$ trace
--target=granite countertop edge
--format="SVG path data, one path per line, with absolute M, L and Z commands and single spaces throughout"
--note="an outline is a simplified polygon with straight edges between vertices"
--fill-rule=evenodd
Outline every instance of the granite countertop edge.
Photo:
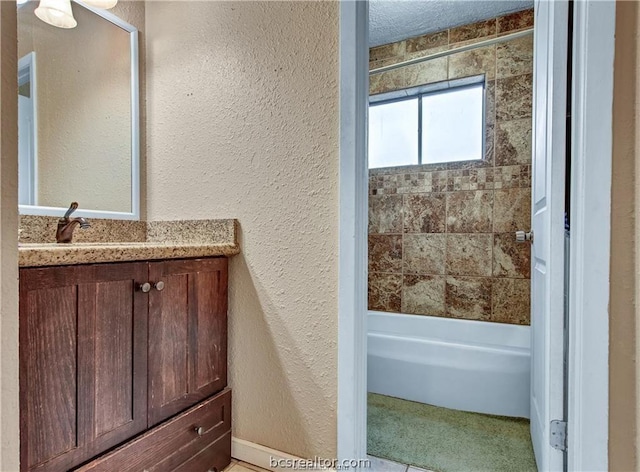
M 152 260 L 224 256 L 229 257 L 240 254 L 239 244 L 221 243 L 139 242 L 127 242 L 125 243 L 101 243 L 65 244 L 24 244 L 19 246 L 19 267 L 36 267 L 87 264 L 117 262 L 128 262 Z

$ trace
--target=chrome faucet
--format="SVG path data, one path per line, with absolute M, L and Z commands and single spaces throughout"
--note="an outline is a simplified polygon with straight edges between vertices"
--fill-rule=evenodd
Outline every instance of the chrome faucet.
M 77 217 L 72 219 L 70 217 L 73 212 L 78 208 L 78 202 L 72 202 L 71 205 L 63 217 L 58 220 L 56 235 L 56 239 L 57 243 L 71 243 L 75 226 L 79 225 L 83 229 L 89 228 L 90 226 L 89 222 L 85 219 L 81 217 Z

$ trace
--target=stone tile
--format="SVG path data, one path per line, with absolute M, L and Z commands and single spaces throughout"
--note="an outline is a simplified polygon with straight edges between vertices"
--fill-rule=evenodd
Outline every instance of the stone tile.
M 368 205 L 369 209 L 369 234 L 396 233 L 402 233 L 402 195 L 382 195 L 380 196 L 370 196 Z
M 375 310 L 400 313 L 401 308 L 401 298 L 402 278 L 402 274 L 387 274 L 375 272 L 370 272 L 368 279 L 368 306 L 369 310 Z
M 493 277 L 530 278 L 531 271 L 530 267 L 531 261 L 531 245 L 527 243 L 517 243 L 513 232 L 509 233 L 500 233 L 494 234 L 493 263 Z
M 249 464 L 241 462 L 237 462 L 229 469 L 229 472 L 259 472 L 264 471 L 266 472 L 265 469 L 258 468 L 254 466 L 255 467 L 249 467 Z
M 497 24 L 495 19 L 490 19 L 488 20 L 452 28 L 449 31 L 449 44 L 451 45 L 455 43 L 468 42 L 471 40 L 479 40 L 496 35 L 497 29 Z
M 405 195 L 404 200 L 404 231 L 407 233 L 441 233 L 445 231 L 445 217 L 446 205 L 445 194 L 441 193 L 433 193 L 429 194 L 419 194 Z
M 530 173 L 530 165 L 512 165 L 510 166 L 506 166 L 496 167 L 494 170 L 494 182 L 497 188 L 501 189 L 520 188 L 531 188 Z
M 500 17 L 497 20 L 497 28 L 498 34 L 504 34 L 522 29 L 528 28 L 534 26 L 534 9 L 528 9 Z
M 495 91 L 496 89 L 495 84 L 495 80 L 491 80 L 486 82 L 485 91 L 485 125 L 491 125 L 495 124 Z
M 485 131 L 485 153 L 484 160 L 480 161 L 483 165 L 482 166 L 494 166 L 495 150 L 495 124 L 487 124 Z
M 403 279 L 402 296 L 402 313 L 437 316 L 445 316 L 445 276 L 417 275 L 404 275 Z
M 228 472 L 236 465 L 238 461 L 232 458 L 230 463 L 224 470 L 223 468 L 223 472 Z
M 494 278 L 492 288 L 492 310 L 491 321 L 498 322 L 526 325 L 530 325 L 530 280 L 523 279 Z
M 446 49 L 448 45 L 448 30 L 438 32 L 411 38 L 405 40 L 406 45 L 405 54 L 405 59 L 410 59 L 423 56 Z
M 405 41 L 398 42 L 382 45 L 376 47 L 370 48 L 369 53 L 369 61 L 377 61 L 392 58 L 398 56 L 404 56 L 405 52 Z
M 447 233 L 488 233 L 492 231 L 493 197 L 493 192 L 489 191 L 461 191 L 447 194 L 446 202 L 447 220 Z
M 434 192 L 445 192 L 449 190 L 449 179 L 447 171 L 436 171 L 432 173 L 432 188 Z
M 524 37 L 501 43 L 496 46 L 496 74 L 497 78 L 503 78 L 525 74 L 529 74 L 533 72 L 533 35 L 529 35 Z
M 402 235 L 369 235 L 368 240 L 368 260 L 370 272 L 387 272 L 402 273 Z
M 385 459 L 369 455 L 366 458 L 370 460 L 371 466 L 368 470 L 370 472 L 406 472 L 407 465 L 402 464 Z
M 403 88 L 405 87 L 405 68 L 400 68 L 394 70 L 371 75 L 370 78 L 370 95 L 373 95 Z
M 453 79 L 478 75 L 485 74 L 486 80 L 491 80 L 495 78 L 496 62 L 496 46 L 494 45 L 454 54 L 449 57 L 449 64 L 448 69 L 449 79 Z
M 497 124 L 495 136 L 495 166 L 521 165 L 519 164 L 528 165 L 532 163 L 532 120 L 526 117 L 525 119 L 499 122 Z
M 494 233 L 500 233 L 513 232 L 519 230 L 529 231 L 531 224 L 531 192 L 530 188 L 497 189 L 494 194 Z
M 404 67 L 405 73 L 405 86 L 408 87 L 423 85 L 447 80 L 447 69 L 448 59 L 447 57 L 443 57 Z
M 491 295 L 492 278 L 458 277 L 448 276 L 446 280 L 445 297 L 447 316 L 476 320 L 489 320 L 491 316 Z
M 405 234 L 403 246 L 403 269 L 405 274 L 419 274 L 440 275 L 445 273 L 445 243 L 446 238 L 444 234 Z
M 532 117 L 532 74 L 526 74 L 507 78 L 499 79 L 496 82 L 496 121 L 505 121 Z
M 492 234 L 446 234 L 446 266 L 447 274 L 451 275 L 474 276 L 491 276 L 492 268 Z

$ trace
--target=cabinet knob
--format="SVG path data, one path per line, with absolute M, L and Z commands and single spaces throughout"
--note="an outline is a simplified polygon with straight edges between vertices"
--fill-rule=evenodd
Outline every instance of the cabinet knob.
M 203 427 L 195 427 L 194 429 L 198 436 L 202 436 L 203 435 L 205 431 Z
M 165 288 L 165 284 L 163 281 L 159 281 L 154 283 L 154 288 L 159 291 L 161 291 Z
M 146 293 L 150 292 L 151 288 L 151 284 L 147 282 L 139 284 L 138 285 L 138 290 L 143 291 L 141 292 Z

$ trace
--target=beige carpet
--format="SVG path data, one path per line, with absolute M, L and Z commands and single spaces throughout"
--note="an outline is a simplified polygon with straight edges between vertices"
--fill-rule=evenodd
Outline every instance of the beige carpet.
M 530 437 L 528 420 L 471 413 L 428 405 L 370 393 L 368 397 L 368 454 L 394 461 L 440 472 L 520 472 L 537 471 Z

